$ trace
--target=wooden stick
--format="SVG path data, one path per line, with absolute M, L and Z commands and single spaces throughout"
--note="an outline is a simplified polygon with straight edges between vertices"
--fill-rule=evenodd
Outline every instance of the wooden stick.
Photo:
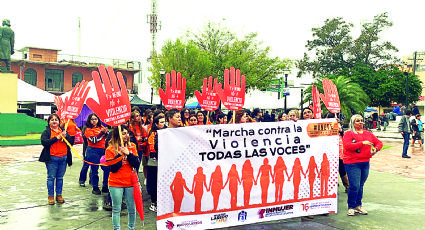
M 207 111 L 207 118 L 206 123 L 208 126 L 209 118 L 209 112 L 211 111 Z
M 233 124 L 235 124 L 235 118 L 236 110 L 234 110 L 233 113 Z
M 124 147 L 123 139 L 122 136 L 121 125 L 118 125 L 119 135 L 121 143 L 121 147 Z
M 67 131 L 67 129 L 70 119 L 68 119 L 65 125 L 64 130 L 65 131 Z

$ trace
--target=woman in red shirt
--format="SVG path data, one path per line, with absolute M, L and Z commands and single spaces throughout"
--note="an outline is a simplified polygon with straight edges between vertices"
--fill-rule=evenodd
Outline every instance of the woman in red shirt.
M 105 144 L 108 133 L 108 129 L 102 125 L 100 120 L 98 116 L 93 113 L 88 116 L 86 123 L 86 127 L 84 135 L 87 139 L 88 145 L 86 152 L 87 161 L 92 163 L 99 164 L 102 156 L 105 155 Z M 90 165 L 91 171 L 90 176 L 92 184 L 93 189 L 92 193 L 96 195 L 100 195 L 101 193 L 99 186 L 98 165 Z M 108 187 L 108 180 L 109 172 L 104 171 L 102 192 L 107 193 L 109 192 Z
M 62 196 L 63 179 L 66 169 L 67 162 L 70 167 L 72 164 L 72 157 L 69 148 L 64 141 L 63 138 L 64 136 L 72 145 L 75 140 L 59 127 L 60 121 L 60 117 L 56 114 L 51 114 L 48 118 L 47 122 L 48 124 L 45 131 L 41 134 L 41 144 L 43 145 L 43 149 L 39 159 L 40 162 L 45 162 L 47 170 L 48 203 L 51 205 L 55 204 L 54 194 L 56 189 L 56 201 L 59 203 L 63 203 L 65 202 Z
M 147 127 L 142 124 L 144 124 L 141 116 L 140 112 L 136 110 L 131 113 L 130 125 L 130 129 L 134 134 L 136 138 L 138 144 L 137 147 L 138 152 L 139 160 L 143 162 L 142 160 L 142 156 L 145 156 L 144 152 L 145 152 L 147 144 L 148 132 Z M 143 172 L 146 179 L 146 169 L 144 165 L 143 170 Z
M 354 216 L 356 212 L 365 215 L 369 213 L 362 207 L 363 188 L 369 173 L 369 164 L 370 158 L 378 152 L 383 146 L 382 142 L 372 133 L 363 129 L 364 124 L 362 115 L 357 114 L 352 116 L 349 125 L 349 130 L 344 133 L 343 142 L 343 149 L 344 153 L 343 160 L 349 181 L 348 197 L 347 201 L 348 205 L 348 210 L 347 215 Z
M 122 157 L 121 160 L 116 163 L 109 166 L 110 174 L 108 182 L 110 193 L 112 200 L 112 220 L 114 229 L 120 229 L 120 215 L 123 196 L 126 200 L 128 215 L 128 229 L 135 229 L 136 211 L 133 193 L 133 186 L 131 177 L 131 173 L 137 168 L 139 167 L 140 163 L 138 156 L 136 144 L 130 142 L 129 130 L 125 127 L 121 125 L 123 144 L 120 139 L 118 127 L 114 127 L 112 133 L 112 137 L 106 150 L 106 162 Z

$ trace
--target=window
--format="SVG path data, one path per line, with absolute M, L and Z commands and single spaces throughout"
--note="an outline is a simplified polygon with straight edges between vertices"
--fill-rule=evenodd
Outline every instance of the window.
M 123 77 L 123 78 L 127 89 L 127 78 L 124 74 Z
M 63 91 L 63 82 L 64 76 L 63 78 L 64 72 L 63 70 L 50 69 L 46 69 L 45 76 L 45 90 L 52 91 Z
M 38 85 L 37 84 L 37 73 L 34 69 L 31 68 L 27 69 L 24 73 L 24 78 L 25 82 L 26 82 L 34 86 Z
M 77 83 L 82 81 L 83 79 L 83 75 L 79 72 L 74 72 L 72 75 L 72 87 L 74 87 Z

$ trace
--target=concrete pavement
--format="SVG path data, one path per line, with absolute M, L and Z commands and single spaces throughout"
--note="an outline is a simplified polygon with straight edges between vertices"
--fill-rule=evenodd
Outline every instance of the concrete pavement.
M 57 204 L 52 206 L 47 204 L 46 169 L 43 163 L 38 162 L 38 157 L 42 146 L 26 146 L 24 147 L 0 147 L 0 229 L 112 229 L 111 212 L 103 210 L 104 196 L 91 195 L 91 187 L 80 188 L 78 184 L 78 178 L 82 162 L 75 157 L 73 167 L 67 169 L 64 180 L 64 190 L 63 195 L 66 201 L 64 204 Z M 385 142 L 384 146 L 389 147 L 376 155 L 371 162 L 371 172 L 365 186 L 363 205 L 369 212 L 368 216 L 347 217 L 346 195 L 343 191 L 343 186 L 339 187 L 338 202 L 338 214 L 331 214 L 327 216 L 315 216 L 313 220 L 303 222 L 300 218 L 234 227 L 228 229 L 410 229 L 425 229 L 425 225 L 421 222 L 425 217 L 423 210 L 425 206 L 425 154 L 422 149 L 409 147 L 409 155 L 413 156 L 410 160 L 401 158 L 401 143 L 393 142 Z M 143 187 L 143 195 L 145 206 L 145 224 L 143 228 L 139 218 L 136 223 L 136 229 L 156 229 L 155 220 L 156 214 L 148 210 L 149 203 L 149 196 Z M 126 229 L 127 213 L 124 211 L 121 217 L 122 229 Z M 81 146 L 77 146 L 77 150 L 81 151 Z

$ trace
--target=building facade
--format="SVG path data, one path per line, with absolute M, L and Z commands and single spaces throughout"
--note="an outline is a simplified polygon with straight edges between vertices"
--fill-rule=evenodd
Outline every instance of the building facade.
M 52 93 L 58 95 L 71 90 L 79 82 L 83 80 L 88 81 L 92 80 L 91 74 L 93 70 L 97 70 L 98 66 L 102 64 L 106 66 L 112 66 L 116 72 L 122 72 L 128 93 L 133 93 L 135 76 L 141 69 L 135 69 L 135 62 L 116 59 L 97 58 L 68 55 L 61 55 L 57 53 L 61 50 L 32 47 L 24 47 L 12 57 L 11 64 L 11 71 L 18 74 L 18 78 L 41 89 Z

